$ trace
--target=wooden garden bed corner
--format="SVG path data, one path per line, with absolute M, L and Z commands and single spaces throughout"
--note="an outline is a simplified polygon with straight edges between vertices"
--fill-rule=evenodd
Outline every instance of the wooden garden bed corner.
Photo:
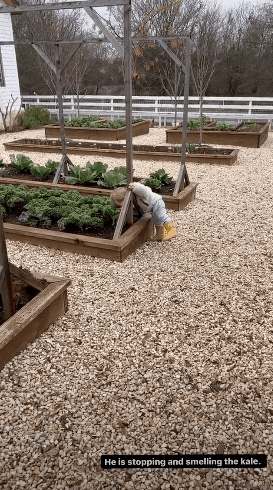
M 35 272 L 31 273 L 25 270 L 22 270 L 10 263 L 10 270 L 12 274 L 18 277 L 29 285 L 41 292 L 0 326 L 0 370 L 11 360 L 44 332 L 50 325 L 67 312 L 68 308 L 67 295 L 67 289 L 71 282 L 70 280 L 47 275 L 43 275 Z

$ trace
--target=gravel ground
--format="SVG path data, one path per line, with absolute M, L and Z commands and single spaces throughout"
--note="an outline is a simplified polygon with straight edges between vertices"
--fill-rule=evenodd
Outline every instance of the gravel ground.
M 0 374 L 0 487 L 4 489 L 150 489 L 247 489 L 269 490 L 273 488 L 272 455 L 273 440 L 272 361 L 273 326 L 273 271 L 272 232 L 273 228 L 272 165 L 273 134 L 261 149 L 240 149 L 237 164 L 231 167 L 187 164 L 190 180 L 198 182 L 197 199 L 180 212 L 170 211 L 179 236 L 167 243 L 146 243 L 123 263 L 119 263 L 7 241 L 9 259 L 18 266 L 71 278 L 72 284 L 68 291 L 69 311 L 35 342 L 6 366 Z M 265 453 L 269 456 L 267 469 L 263 470 L 201 470 L 101 470 L 99 457 L 104 454 L 176 454 L 197 453 Z M 134 138 L 135 142 L 165 144 L 164 129 L 151 128 L 149 136 Z M 136 174 L 144 176 L 160 166 L 158 162 L 135 162 Z M 23 137 L 43 137 L 43 130 L 37 130 L 14 135 L 1 135 L 0 141 Z M 170 162 L 162 164 L 169 174 L 176 177 L 179 165 Z M 71 156 L 73 163 L 86 162 L 88 158 Z M 35 162 L 40 162 L 40 154 L 28 153 Z M 121 165 L 121 160 L 111 159 L 109 166 Z M 60 156 L 46 154 L 42 161 Z M 8 161 L 5 151 L 0 146 L 1 156 Z

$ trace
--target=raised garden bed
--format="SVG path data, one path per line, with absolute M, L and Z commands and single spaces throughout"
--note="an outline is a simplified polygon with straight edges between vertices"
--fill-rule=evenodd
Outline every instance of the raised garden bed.
M 126 145 L 114 143 L 98 143 L 71 141 L 67 141 L 67 154 L 102 155 L 118 158 L 125 158 L 126 152 Z M 215 164 L 223 164 L 232 165 L 237 159 L 238 149 L 220 148 L 216 149 L 203 147 L 200 151 L 196 150 L 186 155 L 186 161 L 201 163 Z M 181 149 L 169 146 L 133 145 L 133 157 L 137 160 L 170 161 L 181 161 Z M 61 140 L 25 139 L 21 139 L 10 142 L 4 143 L 5 150 L 12 151 L 17 151 L 22 153 L 31 152 L 56 153 L 62 153 Z
M 113 239 L 116 225 L 120 213 L 107 196 L 83 196 L 74 189 L 67 193 L 58 188 L 50 189 L 43 188 L 33 189 L 22 186 L 15 186 L 2 184 L 0 189 L 2 214 L 4 219 L 4 227 L 6 238 L 17 241 L 25 242 L 57 249 L 121 261 L 147 240 L 151 235 L 153 231 L 150 214 L 140 217 L 135 215 L 133 225 L 125 224 L 122 235 L 117 239 Z
M 0 180 L 0 184 L 8 184 L 17 186 L 20 185 L 25 185 L 30 189 L 43 187 L 48 189 L 55 188 L 59 188 L 66 192 L 74 189 L 79 191 L 81 195 L 91 195 L 110 196 L 112 190 L 96 186 L 95 184 L 69 185 L 65 183 L 64 179 L 60 178 L 59 184 L 52 184 L 53 176 L 48 176 L 46 180 L 40 180 L 29 174 L 22 174 L 16 171 L 11 165 L 6 166 L 7 170 L 1 174 Z M 173 180 L 170 185 L 163 186 L 160 190 L 154 191 L 161 194 L 166 206 L 166 208 L 178 211 L 182 209 L 190 202 L 195 199 L 197 183 L 191 183 L 186 187 L 176 196 L 172 196 L 175 185 Z M 140 181 L 141 177 L 136 177 L 133 181 Z
M 70 280 L 29 272 L 18 268 L 10 263 L 10 270 L 12 277 L 13 290 L 15 295 L 21 292 L 24 296 L 21 300 L 31 299 L 10 318 L 0 325 L 0 370 L 15 356 L 19 354 L 26 346 L 40 336 L 45 330 L 68 310 L 67 293 L 67 289 L 71 282 Z
M 5 238 L 10 240 L 17 241 L 60 250 L 107 259 L 114 261 L 123 262 L 127 257 L 148 240 L 152 233 L 152 229 L 151 215 L 146 215 L 141 218 L 116 240 L 93 237 L 79 234 L 66 233 L 59 231 L 46 230 L 41 228 L 33 228 L 28 226 L 18 225 L 11 223 L 4 223 Z
M 216 127 L 216 122 L 212 122 L 203 127 L 203 144 L 218 144 L 255 148 L 261 147 L 268 137 L 269 126 L 269 122 L 262 122 L 258 123 L 256 128 L 248 127 L 248 123 L 240 123 L 234 126 L 230 126 L 229 130 L 218 130 Z M 182 131 L 181 127 L 166 130 L 166 142 L 172 144 L 181 144 L 182 140 Z M 199 143 L 200 135 L 200 130 L 187 130 L 187 141 L 189 144 L 194 143 Z
M 110 128 L 99 128 L 77 127 L 65 127 L 65 136 L 69 138 L 91 140 L 96 140 L 115 141 L 127 138 L 126 137 L 126 127 L 114 129 Z M 133 137 L 141 135 L 148 134 L 151 121 L 146 119 L 145 121 L 137 122 L 132 124 L 133 132 Z M 60 127 L 53 125 L 46 125 L 45 128 L 45 138 L 60 138 Z M 103 122 L 102 120 L 97 122 Z

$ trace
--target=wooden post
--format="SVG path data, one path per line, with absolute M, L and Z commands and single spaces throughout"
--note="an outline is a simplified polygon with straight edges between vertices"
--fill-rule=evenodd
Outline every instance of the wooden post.
M 133 182 L 133 161 L 132 138 L 132 56 L 131 33 L 131 0 L 130 0 L 129 4 L 124 6 L 124 38 L 125 46 L 124 53 L 125 75 L 125 94 L 126 116 L 126 155 L 127 177 L 127 192 L 129 189 L 129 184 Z M 127 221 L 131 224 L 133 224 L 133 201 L 131 198 L 128 210 Z
M 185 74 L 184 97 L 183 124 L 182 138 L 181 159 L 181 165 L 179 173 L 173 194 L 175 197 L 184 187 L 184 178 L 188 186 L 189 182 L 189 179 L 185 164 L 186 160 L 186 150 L 187 134 L 188 112 L 189 89 L 190 75 L 190 63 L 191 45 L 191 41 L 190 37 L 186 37 L 186 67 Z
M 56 77 L 56 87 L 58 100 L 59 112 L 60 131 L 61 137 L 62 152 L 63 156 L 62 162 L 63 164 L 64 175 L 68 175 L 67 157 L 66 152 L 66 145 L 65 136 L 64 121 L 63 106 L 62 93 L 61 78 L 60 55 L 60 47 L 57 42 L 55 45 L 55 55 Z
M 132 136 L 132 61 L 131 38 L 131 3 L 124 6 L 124 41 L 125 45 L 124 54 L 125 76 L 125 93 L 126 115 L 126 156 L 127 178 L 127 190 L 116 227 L 113 239 L 117 239 L 121 234 L 126 218 L 128 223 L 133 224 L 133 205 L 132 192 L 129 188 L 129 184 L 133 181 L 133 165 Z
M 12 290 L 10 274 L 9 266 L 6 247 L 4 231 L 3 224 L 3 220 L 1 206 L 0 204 L 0 288 L 1 294 L 4 313 L 4 319 L 6 320 L 10 318 L 14 313 L 13 297 Z

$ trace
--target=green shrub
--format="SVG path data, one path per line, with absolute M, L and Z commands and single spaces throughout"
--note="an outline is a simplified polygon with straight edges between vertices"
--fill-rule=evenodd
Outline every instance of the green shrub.
M 19 116 L 19 119 L 25 128 L 31 128 L 43 126 L 43 125 L 55 122 L 51 117 L 50 112 L 43 106 L 30 106 L 23 114 Z

